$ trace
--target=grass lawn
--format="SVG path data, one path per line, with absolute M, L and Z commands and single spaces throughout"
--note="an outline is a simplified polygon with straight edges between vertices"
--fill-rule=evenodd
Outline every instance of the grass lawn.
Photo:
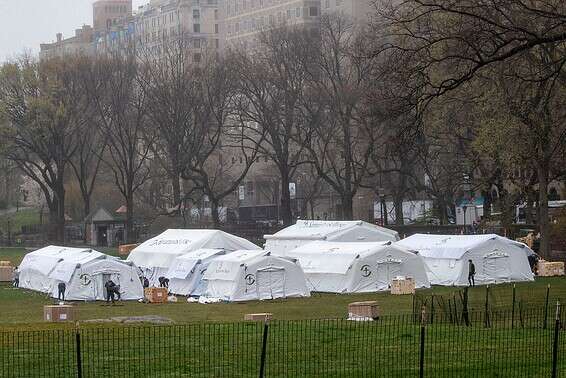
M 157 304 L 146 304 L 135 302 L 123 302 L 115 306 L 103 306 L 101 302 L 79 303 L 79 320 L 108 318 L 118 316 L 160 315 L 169 318 L 178 323 L 184 323 L 208 321 L 238 321 L 243 319 L 244 314 L 258 312 L 272 312 L 276 319 L 287 320 L 312 319 L 337 319 L 346 317 L 348 303 L 356 301 L 377 300 L 383 314 L 394 314 L 411 313 L 414 299 L 410 295 L 396 296 L 385 293 L 377 293 L 342 295 L 313 293 L 312 298 L 297 298 L 260 302 L 208 304 L 188 303 L 181 296 L 179 303 Z M 12 288 L 9 283 L 1 283 L 0 288 L 0 304 L 9 311 L 3 311 L 0 323 L 5 327 L 23 328 L 35 323 L 34 327 L 42 327 L 42 305 L 54 303 L 54 300 L 36 292 Z M 557 299 L 566 299 L 566 278 L 539 278 L 533 283 L 518 283 L 516 291 L 517 301 L 521 300 L 525 305 L 534 304 L 543 305 L 547 286 L 551 284 L 550 299 L 552 307 Z M 490 286 L 489 303 L 496 308 L 510 307 L 512 299 L 512 284 Z M 486 287 L 470 288 L 470 311 L 484 309 Z M 18 265 L 26 251 L 20 248 L 0 248 L 0 260 L 9 260 Z M 419 294 L 448 296 L 456 292 L 458 288 L 444 287 L 435 287 L 427 290 L 418 290 Z M 111 249 L 104 252 L 113 252 Z

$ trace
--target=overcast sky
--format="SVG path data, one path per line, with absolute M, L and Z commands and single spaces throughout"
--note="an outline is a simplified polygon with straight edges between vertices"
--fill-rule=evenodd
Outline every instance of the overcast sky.
M 85 24 L 92 24 L 92 0 L 0 0 L 0 63 L 27 50 L 38 53 L 40 43 L 51 42 L 56 39 L 56 33 L 62 32 L 65 38 L 74 35 L 74 30 Z M 140 5 L 149 2 L 149 0 L 133 0 L 135 9 Z

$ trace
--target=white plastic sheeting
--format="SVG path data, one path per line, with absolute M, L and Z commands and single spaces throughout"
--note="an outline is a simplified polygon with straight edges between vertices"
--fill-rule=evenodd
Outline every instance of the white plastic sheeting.
M 86 301 L 99 300 L 105 300 L 106 296 L 105 283 L 110 279 L 120 286 L 121 297 L 125 300 L 137 300 L 143 298 L 143 288 L 138 275 L 138 270 L 133 263 L 129 263 L 90 249 L 85 249 L 53 246 L 49 246 L 30 253 L 25 256 L 19 267 L 20 275 L 20 287 L 45 293 L 53 297 L 58 297 L 58 284 L 63 281 L 66 286 L 65 299 Z
M 469 259 L 473 262 L 476 269 L 475 284 L 490 284 L 507 282 L 528 281 L 535 280 L 529 264 L 528 256 L 534 253 L 527 245 L 493 234 L 471 235 L 439 235 L 415 234 L 396 243 L 398 245 L 417 252 L 423 257 L 428 269 L 430 282 L 435 285 L 458 286 L 468 285 Z
M 310 293 L 307 287 L 304 274 L 300 266 L 293 260 L 285 258 L 272 256 L 267 252 L 254 250 L 242 250 L 214 258 L 210 263 L 203 277 L 206 284 L 206 289 L 203 298 L 220 298 L 226 301 L 266 300 L 279 298 L 298 297 L 309 297 Z
M 399 240 L 398 232 L 361 221 L 319 221 L 299 220 L 296 224 L 288 227 L 272 235 L 265 235 L 266 242 L 265 248 L 276 255 L 285 256 L 287 252 L 306 244 L 318 240 L 344 242 L 378 242 L 395 241 Z
M 152 285 L 157 284 L 159 276 L 165 276 L 175 259 L 183 254 L 200 249 L 222 249 L 226 251 L 232 251 L 244 249 L 252 250 L 260 248 L 247 240 L 227 233 L 219 230 L 199 229 L 170 229 L 157 236 L 146 241 L 131 251 L 127 259 L 140 267 Z
M 340 293 L 352 293 L 384 291 L 389 289 L 393 279 L 398 276 L 413 277 L 417 288 L 430 287 L 424 263 L 421 257 L 389 242 L 385 243 L 353 243 L 316 241 L 304 245 L 288 253 L 288 257 L 296 258 L 305 272 L 309 289 L 313 291 Z
M 202 278 L 211 261 L 218 256 L 227 253 L 221 249 L 200 249 L 180 256 L 175 259 L 165 275 L 169 280 L 169 291 L 175 294 L 189 296 L 189 295 L 198 296 L 202 294 L 204 287 Z

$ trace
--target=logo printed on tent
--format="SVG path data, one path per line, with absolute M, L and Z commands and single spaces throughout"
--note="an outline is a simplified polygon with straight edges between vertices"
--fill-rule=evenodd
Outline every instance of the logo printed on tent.
M 372 272 L 369 265 L 365 264 L 367 265 L 363 265 L 360 270 L 361 270 L 363 278 L 364 277 L 369 277 L 372 273 Z
M 255 278 L 254 274 L 247 274 L 245 277 L 246 284 L 249 285 L 249 286 L 254 284 L 255 282 Z
M 88 286 L 92 282 L 91 279 L 90 275 L 84 273 L 80 275 L 80 281 L 83 286 Z

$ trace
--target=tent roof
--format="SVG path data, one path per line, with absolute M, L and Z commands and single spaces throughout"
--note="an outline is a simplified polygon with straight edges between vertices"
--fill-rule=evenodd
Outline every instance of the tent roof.
M 240 269 L 255 260 L 264 256 L 268 256 L 268 252 L 261 250 L 240 250 L 224 255 L 220 256 L 212 260 L 208 268 L 205 273 L 203 278 L 207 280 L 233 280 L 237 279 Z
M 464 254 L 472 249 L 492 240 L 497 240 L 519 248 L 525 248 L 525 245 L 500 236 L 495 234 L 467 235 L 442 235 L 420 234 L 415 234 L 396 243 L 396 244 L 406 248 L 418 251 L 420 255 L 425 257 L 455 259 L 460 259 Z
M 192 251 L 177 257 L 176 261 L 193 261 L 203 260 L 215 256 L 224 251 L 223 249 L 197 249 L 199 250 Z
M 289 252 L 286 256 L 298 259 L 304 271 L 307 273 L 311 272 L 322 273 L 345 274 L 357 258 L 363 258 L 380 253 L 385 253 L 389 250 L 394 250 L 409 253 L 411 253 L 388 242 L 381 243 L 379 242 L 337 242 L 315 241 L 299 247 Z
M 362 227 L 372 231 L 380 233 L 394 240 L 398 239 L 398 234 L 396 231 L 381 227 L 362 221 L 319 221 L 299 220 L 296 224 L 288 227 L 272 235 L 266 235 L 265 239 L 307 239 L 318 240 L 329 239 L 344 232 L 358 227 Z
M 226 262 L 230 262 L 247 263 L 257 258 L 258 257 L 263 256 L 269 254 L 263 250 L 239 250 L 222 256 L 219 256 L 215 261 Z
M 205 248 L 221 248 L 229 250 L 235 250 L 245 248 L 253 249 L 258 247 L 245 239 L 235 236 L 219 230 L 203 229 L 168 229 L 157 236 L 146 241 L 135 248 L 132 252 L 141 251 L 146 253 L 150 252 L 162 254 L 168 254 L 177 255 L 187 253 L 196 249 Z
M 47 276 L 58 264 L 63 264 L 68 267 L 76 267 L 77 264 L 84 264 L 94 260 L 107 257 L 105 254 L 91 249 L 81 248 L 75 248 L 56 246 L 48 246 L 27 254 L 20 265 L 20 269 L 33 269 L 38 271 Z

